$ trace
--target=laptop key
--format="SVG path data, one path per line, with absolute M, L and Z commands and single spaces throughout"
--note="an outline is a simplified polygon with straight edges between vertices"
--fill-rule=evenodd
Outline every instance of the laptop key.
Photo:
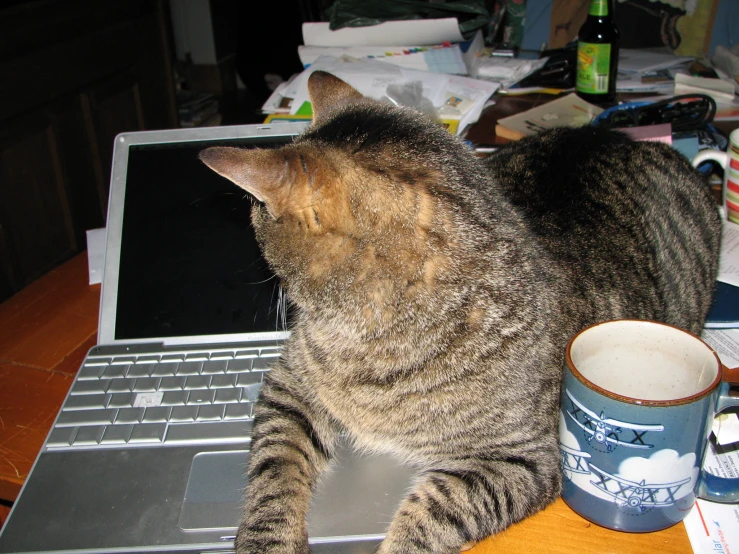
M 198 410 L 198 406 L 177 406 L 172 408 L 172 410 L 170 418 L 170 422 L 190 422 L 194 421 L 197 416 Z
M 152 392 L 156 391 L 158 386 L 159 386 L 160 380 L 159 378 L 151 377 L 144 377 L 136 379 L 132 389 L 135 392 Z
M 72 395 L 80 395 L 104 393 L 111 381 L 107 380 L 85 380 L 83 381 L 77 380 L 74 385 L 71 392 Z
M 147 364 L 141 364 L 137 363 L 137 364 L 129 366 L 125 377 L 131 378 L 148 377 L 151 373 L 156 364 L 151 363 Z
M 229 361 L 226 359 L 219 360 L 212 360 L 204 362 L 202 368 L 202 374 L 217 374 L 224 373 L 228 367 Z
M 109 365 L 111 361 L 111 357 L 107 357 L 99 358 L 89 357 L 84 361 L 84 366 L 105 366 Z
M 194 361 L 180 363 L 177 369 L 177 375 L 186 375 L 184 376 L 193 375 L 199 375 L 204 362 Z
M 215 392 L 214 390 L 194 390 L 190 392 L 188 400 L 188 405 L 199 404 L 207 404 L 212 403 L 214 398 Z
M 196 420 L 199 421 L 218 421 L 222 419 L 224 411 L 224 406 L 220 405 L 204 405 L 199 408 L 198 414 Z
M 263 355 L 253 360 L 252 371 L 263 370 L 269 370 L 274 363 L 279 359 L 279 355 L 271 356 L 265 356 Z
M 132 407 L 134 398 L 133 394 L 129 392 L 125 392 L 123 393 L 119 393 L 109 394 L 108 408 L 128 408 Z
M 226 360 L 233 359 L 234 355 L 234 351 L 215 351 L 217 352 L 212 352 L 210 356 L 210 360 Z
M 214 375 L 211 379 L 210 388 L 218 389 L 227 388 L 234 388 L 236 381 L 236 376 L 224 374 L 225 375 Z
M 182 376 L 180 377 L 162 377 L 160 385 L 158 389 L 160 391 L 181 391 L 185 386 L 186 381 L 186 377 Z
M 256 349 L 251 349 L 247 350 L 241 350 L 236 352 L 234 357 L 237 359 L 246 358 L 255 358 L 259 356 L 259 351 Z
M 121 356 L 119 357 L 114 357 L 111 362 L 111 365 L 128 365 L 133 364 L 137 361 L 135 356 Z
M 107 379 L 120 378 L 125 377 L 129 367 L 130 367 L 130 363 L 129 365 L 111 365 L 105 368 L 103 373 L 102 378 Z
M 161 360 L 159 355 L 143 355 L 136 358 L 136 364 L 148 364 L 157 363 Z
M 70 396 L 67 400 L 64 406 L 64 410 L 82 410 L 98 408 L 106 408 L 106 394 L 97 394 L 95 395 L 84 395 Z
M 145 424 L 144 423 L 134 426 L 128 443 L 157 443 L 162 442 L 167 427 L 166 423 L 157 423 Z
M 143 415 L 144 409 L 142 408 L 121 408 L 118 412 L 118 414 L 115 420 L 116 424 L 126 424 L 139 423 Z
M 256 384 L 260 384 L 262 381 L 263 372 L 250 372 L 248 373 L 239 374 L 236 381 L 236 385 L 241 387 Z
M 171 408 L 167 407 L 163 407 L 154 407 L 146 408 L 141 422 L 147 423 L 151 423 L 164 422 L 168 421 L 171 412 Z
M 129 393 L 131 390 L 136 379 L 128 378 L 123 378 L 121 379 L 115 379 L 111 381 L 107 389 L 107 393 Z
M 239 403 L 241 395 L 241 390 L 237 388 L 226 388 L 224 389 L 217 389 L 215 395 L 214 403 L 226 404 L 229 403 Z
M 50 448 L 53 447 L 67 447 L 71 445 L 76 429 L 76 427 L 67 427 L 65 428 L 56 428 L 52 430 L 48 437 L 46 445 Z
M 189 392 L 180 390 L 178 391 L 168 391 L 164 393 L 161 403 L 162 406 L 184 406 L 187 402 Z
M 94 409 L 92 410 L 64 411 L 60 414 L 56 424 L 57 427 L 81 426 L 92 425 L 102 425 L 112 423 L 118 410 L 112 409 Z
M 234 442 L 244 442 L 250 439 L 253 421 L 221 421 L 219 422 L 209 422 L 195 423 L 180 425 L 170 423 L 165 440 L 165 444 L 173 443 L 198 444 L 217 443 L 231 440 Z
M 176 375 L 179 364 L 174 362 L 164 362 L 155 365 L 152 369 L 151 374 L 152 377 L 163 377 L 174 376 Z
M 104 432 L 105 427 L 101 425 L 97 426 L 80 427 L 72 443 L 73 446 L 87 446 L 99 444 Z
M 125 425 L 114 425 L 106 427 L 100 444 L 123 444 L 128 442 L 132 432 L 133 425 L 127 424 Z
M 184 388 L 188 390 L 199 389 L 205 389 L 209 388 L 211 377 L 206 375 L 188 376 Z
M 227 373 L 238 373 L 249 372 L 252 368 L 253 358 L 239 358 L 228 362 Z
M 244 419 L 250 419 L 253 414 L 253 403 L 242 403 L 240 404 L 230 404 L 226 406 L 224 417 L 225 420 Z
M 99 379 L 106 367 L 107 366 L 84 366 L 79 369 L 77 380 L 94 380 Z

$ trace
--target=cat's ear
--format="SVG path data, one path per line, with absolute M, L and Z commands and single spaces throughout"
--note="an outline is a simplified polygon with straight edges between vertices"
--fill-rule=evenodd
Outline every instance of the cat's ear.
M 308 77 L 308 90 L 315 119 L 319 119 L 329 111 L 334 108 L 346 103 L 362 99 L 363 97 L 358 91 L 340 79 L 329 73 L 322 71 L 315 71 Z
M 277 151 L 264 149 L 244 149 L 232 147 L 210 147 L 200 152 L 199 157 L 206 165 L 220 175 L 230 180 L 263 202 L 271 212 L 276 199 L 276 195 L 285 172 L 285 159 L 280 160 Z

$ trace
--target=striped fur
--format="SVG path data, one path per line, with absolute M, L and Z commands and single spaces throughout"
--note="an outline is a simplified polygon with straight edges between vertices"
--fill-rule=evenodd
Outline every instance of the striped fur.
M 421 115 L 370 101 L 327 73 L 314 73 L 309 84 L 315 115 L 314 125 L 292 144 L 272 152 L 217 148 L 203 151 L 202 161 L 259 198 L 251 217 L 264 252 L 297 309 L 297 319 L 284 353 L 267 378 L 257 409 L 244 514 L 236 544 L 240 553 L 307 553 L 305 516 L 313 487 L 330 462 L 338 435 L 345 432 L 361 450 L 391 453 L 419 468 L 418 483 L 399 507 L 380 550 L 381 554 L 457 553 L 462 545 L 498 532 L 553 502 L 560 490 L 557 419 L 561 364 L 566 338 L 593 321 L 619 317 L 651 318 L 699 332 L 710 302 L 717 264 L 720 224 L 714 204 L 697 174 L 667 146 L 632 143 L 621 135 L 597 130 L 559 130 L 509 146 L 485 161 L 475 157 L 464 144 Z

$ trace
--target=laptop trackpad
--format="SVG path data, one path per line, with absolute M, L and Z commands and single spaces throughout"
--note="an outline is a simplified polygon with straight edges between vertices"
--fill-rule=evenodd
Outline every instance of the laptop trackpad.
M 308 521 L 309 534 L 312 540 L 333 537 L 382 537 L 400 502 L 410 487 L 415 470 L 402 466 L 387 456 L 360 456 L 352 452 L 350 447 L 342 446 L 337 453 L 336 462 L 328 473 L 323 476 L 314 494 Z M 199 452 L 193 459 L 179 521 L 180 528 L 187 530 L 235 530 L 240 516 L 242 496 L 246 481 L 247 451 Z
M 180 514 L 179 525 L 183 530 L 228 529 L 235 529 L 239 518 L 245 479 L 246 464 L 248 457 L 248 451 L 228 451 L 226 452 L 203 452 L 194 456 L 189 475 L 184 499 Z

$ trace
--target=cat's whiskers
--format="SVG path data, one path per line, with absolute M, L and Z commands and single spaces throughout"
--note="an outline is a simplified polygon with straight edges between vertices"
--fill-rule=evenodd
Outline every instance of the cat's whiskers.
M 252 285 L 262 284 L 267 282 L 271 280 L 277 278 L 275 277 L 277 276 L 273 275 L 269 277 L 268 278 L 261 281 L 254 281 L 245 283 L 245 284 Z

